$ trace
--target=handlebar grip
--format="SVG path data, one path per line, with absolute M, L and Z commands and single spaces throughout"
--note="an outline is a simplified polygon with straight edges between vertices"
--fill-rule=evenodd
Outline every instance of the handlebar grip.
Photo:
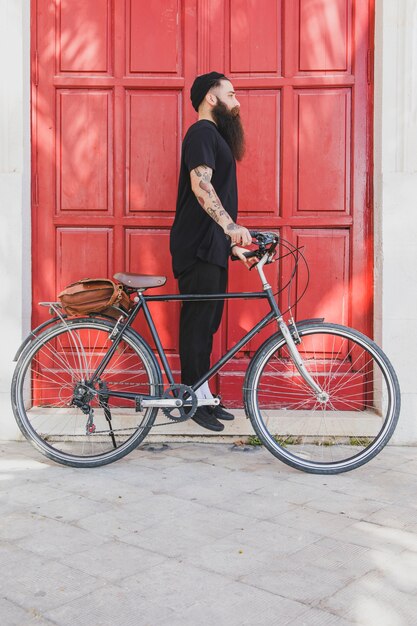
M 254 251 L 249 251 L 242 254 L 247 258 L 251 258 L 257 256 L 258 252 L 257 250 L 252 250 Z M 231 256 L 231 260 L 233 261 L 240 260 L 238 256 L 232 254 Z

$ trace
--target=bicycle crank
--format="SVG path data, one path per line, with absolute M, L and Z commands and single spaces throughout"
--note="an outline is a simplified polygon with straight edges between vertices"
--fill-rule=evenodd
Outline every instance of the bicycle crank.
M 174 384 L 176 385 L 171 385 L 164 391 L 163 398 L 181 400 L 182 404 L 180 407 L 166 407 L 162 408 L 162 412 L 171 420 L 177 422 L 181 422 L 185 421 L 193 416 L 197 410 L 198 402 L 197 396 L 191 387 L 181 384 Z

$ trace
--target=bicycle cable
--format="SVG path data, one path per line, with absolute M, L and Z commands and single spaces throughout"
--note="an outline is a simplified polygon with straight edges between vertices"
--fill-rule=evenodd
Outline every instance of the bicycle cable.
M 275 292 L 274 293 L 275 296 L 283 292 L 288 287 L 288 308 L 282 312 L 282 316 L 292 311 L 290 310 L 297 305 L 303 297 L 307 290 L 310 280 L 310 270 L 305 256 L 302 251 L 303 246 L 297 247 L 287 240 L 283 239 L 279 239 L 283 248 L 289 251 L 286 254 L 279 256 L 277 260 L 281 260 L 289 256 L 292 256 L 294 260 L 294 266 L 290 277 L 286 284 Z M 307 275 L 305 287 L 294 303 L 291 303 L 291 293 L 292 285 L 298 270 L 298 266 L 300 262 L 300 257 L 305 266 Z

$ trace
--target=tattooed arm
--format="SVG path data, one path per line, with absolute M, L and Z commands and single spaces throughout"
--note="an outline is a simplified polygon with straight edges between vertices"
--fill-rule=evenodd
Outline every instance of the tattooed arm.
M 190 172 L 191 184 L 192 189 L 199 203 L 212 219 L 221 226 L 226 235 L 230 236 L 232 244 L 250 245 L 252 239 L 249 232 L 246 228 L 235 223 L 224 208 L 211 182 L 213 171 L 211 168 L 205 165 L 201 165 L 194 169 Z

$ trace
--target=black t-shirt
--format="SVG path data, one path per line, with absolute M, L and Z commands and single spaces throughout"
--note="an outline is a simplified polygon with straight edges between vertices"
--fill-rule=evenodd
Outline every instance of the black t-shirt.
M 236 170 L 236 163 L 230 148 L 219 132 L 215 123 L 208 120 L 199 120 L 188 129 L 183 141 L 175 220 L 171 229 L 170 248 L 172 256 L 174 276 L 177 277 L 194 263 L 197 258 L 226 268 L 230 250 L 230 240 L 225 234 L 223 230 L 206 212 L 200 205 L 191 188 L 190 171 L 201 165 L 206 165 L 213 170 L 211 182 L 225 209 L 235 222 L 237 217 L 238 204 Z

